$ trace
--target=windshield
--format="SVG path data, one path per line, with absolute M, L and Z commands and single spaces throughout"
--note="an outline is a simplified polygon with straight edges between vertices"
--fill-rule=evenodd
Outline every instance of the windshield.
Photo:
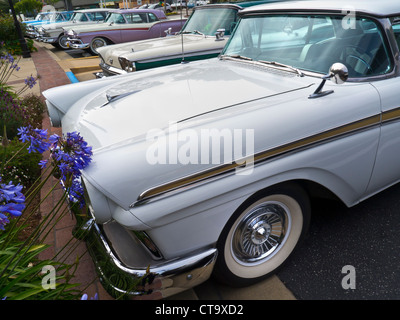
M 50 20 L 51 14 L 47 13 L 41 13 L 43 14 L 38 14 L 35 19 L 35 20 L 42 21 L 46 21 Z
M 196 31 L 202 33 L 206 35 L 214 36 L 218 29 L 225 29 L 225 34 L 230 35 L 233 30 L 235 26 L 236 20 L 236 15 L 237 11 L 233 9 L 221 8 L 216 9 L 204 9 L 196 10 L 184 26 L 182 30 L 183 33 L 192 33 Z
M 126 22 L 122 14 L 118 13 L 110 13 L 106 18 L 105 22 L 110 23 L 121 24 L 126 23 Z
M 390 71 L 392 67 L 388 52 L 381 31 L 373 20 L 356 16 L 350 23 L 340 16 L 310 15 L 270 15 L 268 16 L 258 16 L 244 17 L 240 22 L 234 34 L 223 51 L 221 55 L 244 58 L 245 57 L 255 61 L 268 62 L 274 62 L 291 66 L 306 71 L 327 74 L 332 63 L 341 62 L 349 69 L 349 77 L 362 77 L 385 74 Z

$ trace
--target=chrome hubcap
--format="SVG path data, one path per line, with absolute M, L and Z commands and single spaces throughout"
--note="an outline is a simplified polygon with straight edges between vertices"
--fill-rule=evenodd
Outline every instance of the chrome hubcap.
M 100 47 L 105 46 L 105 42 L 102 40 L 98 39 L 94 41 L 92 46 L 95 50 Z
M 266 260 L 279 250 L 286 238 L 287 231 L 290 225 L 290 216 L 289 209 L 283 204 L 278 202 L 271 201 L 261 204 L 251 209 L 242 219 L 238 224 L 233 234 L 231 250 L 235 260 L 243 264 L 254 264 Z

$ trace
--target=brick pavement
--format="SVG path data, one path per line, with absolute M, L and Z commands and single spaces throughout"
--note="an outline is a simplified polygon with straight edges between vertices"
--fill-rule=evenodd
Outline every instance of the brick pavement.
M 71 264 L 79 257 L 79 263 L 74 277 L 71 282 L 81 284 L 79 288 L 91 298 L 97 293 L 100 300 L 108 300 L 112 299 L 103 288 L 97 278 L 93 263 L 90 256 L 87 252 L 85 243 L 72 237 L 72 230 L 75 225 L 75 219 L 66 209 L 66 213 L 59 221 L 46 239 L 46 242 L 51 245 L 49 249 L 44 252 L 40 258 L 49 259 L 53 258 L 56 253 L 62 253 L 56 257 L 56 261 L 64 261 Z M 70 81 L 61 67 L 43 47 L 37 46 L 38 51 L 31 54 L 37 73 L 40 89 L 40 93 L 53 87 L 70 84 Z M 63 191 L 57 180 L 53 178 L 48 181 L 41 190 L 42 200 L 55 185 L 55 188 L 41 205 L 40 210 L 43 217 L 50 212 L 60 198 Z M 61 128 L 52 127 L 47 113 L 45 112 L 43 122 L 43 129 L 47 129 L 49 134 L 56 134 L 61 135 Z M 61 255 L 66 250 L 61 250 L 65 245 L 68 249 L 68 255 Z

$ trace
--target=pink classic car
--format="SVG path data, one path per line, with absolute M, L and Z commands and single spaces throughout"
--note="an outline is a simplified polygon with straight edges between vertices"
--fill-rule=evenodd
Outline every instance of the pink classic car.
M 154 9 L 125 9 L 123 10 L 114 10 L 110 11 L 104 22 L 85 26 L 80 26 L 64 28 L 64 32 L 68 37 L 68 44 L 70 48 L 79 49 L 88 49 L 92 54 L 97 54 L 97 48 L 110 44 L 120 43 L 153 38 L 163 37 L 170 33 L 174 33 L 180 31 L 186 19 L 168 19 L 163 11 Z

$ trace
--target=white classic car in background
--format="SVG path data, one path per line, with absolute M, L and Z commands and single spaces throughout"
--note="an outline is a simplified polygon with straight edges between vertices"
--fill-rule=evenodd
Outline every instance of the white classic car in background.
M 94 149 L 93 163 L 82 174 L 90 216 L 87 241 L 106 289 L 114 295 L 165 297 L 199 284 L 213 273 L 218 280 L 230 285 L 242 286 L 254 283 L 275 272 L 289 257 L 305 235 L 311 217 L 310 200 L 315 196 L 334 197 L 351 207 L 400 180 L 400 108 L 399 104 L 400 68 L 399 52 L 400 24 L 400 4 L 397 0 L 325 1 L 274 2 L 240 11 L 241 20 L 219 58 L 157 68 L 140 72 L 54 88 L 44 92 L 53 126 L 62 126 L 64 132 L 79 131 Z
M 162 38 L 141 41 L 137 41 L 98 48 L 97 53 L 101 59 L 100 66 L 103 72 L 97 76 L 110 76 L 162 66 L 197 60 L 206 59 L 218 56 L 225 45 L 237 21 L 237 12 L 245 6 L 249 6 L 254 5 L 257 1 L 232 4 L 213 4 L 196 8 L 186 22 L 179 33 Z
M 58 23 L 53 23 L 45 25 L 40 26 L 35 28 L 37 36 L 36 40 L 43 42 L 52 44 L 60 48 L 65 50 L 69 48 L 67 44 L 67 37 L 64 33 L 64 27 L 70 27 L 83 24 L 92 24 L 104 21 L 110 9 L 85 9 L 75 11 L 69 21 Z

